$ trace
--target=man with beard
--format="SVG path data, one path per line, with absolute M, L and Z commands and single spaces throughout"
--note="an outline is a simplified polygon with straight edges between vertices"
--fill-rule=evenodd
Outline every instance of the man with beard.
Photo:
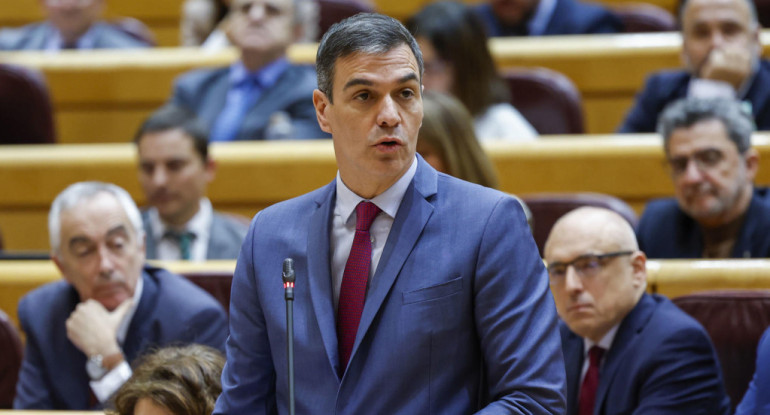
M 758 169 L 759 155 L 750 145 L 751 134 L 754 130 L 751 114 L 737 101 L 725 99 L 688 99 L 675 102 L 664 111 L 659 121 L 658 130 L 663 137 L 666 156 L 677 198 L 652 201 L 647 206 L 639 224 L 637 235 L 641 249 L 651 258 L 745 258 L 770 256 L 770 205 L 766 197 L 766 189 L 754 189 L 753 181 Z
M 139 161 L 139 180 L 150 207 L 141 213 L 146 235 L 147 259 L 179 260 L 236 259 L 248 228 L 245 222 L 213 210 L 211 202 L 205 196 L 208 183 L 214 179 L 216 164 L 209 154 L 207 130 L 195 116 L 180 108 L 173 106 L 166 106 L 153 113 L 142 125 L 135 138 Z

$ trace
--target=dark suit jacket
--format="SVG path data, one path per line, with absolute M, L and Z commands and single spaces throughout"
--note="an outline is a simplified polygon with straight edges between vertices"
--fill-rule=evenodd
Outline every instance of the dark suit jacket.
M 8 29 L 0 31 L 0 50 L 44 50 L 48 45 L 50 30 L 49 24 L 44 22 L 29 25 L 14 29 Z M 138 48 L 145 48 L 151 46 L 106 23 L 100 23 L 98 27 L 98 31 L 96 35 L 94 49 L 115 49 Z
M 600 33 L 617 33 L 623 31 L 623 24 L 619 17 L 601 5 L 588 2 L 583 2 L 576 0 L 557 0 L 556 5 L 543 35 L 595 34 Z M 504 26 L 495 16 L 489 3 L 485 3 L 476 7 L 476 11 L 482 19 L 487 30 L 487 34 L 491 37 L 512 36 L 517 35 L 511 29 Z
M 706 331 L 700 324 L 662 296 L 643 294 L 639 302 L 623 320 L 600 369 L 595 411 L 595 415 L 630 414 L 670 415 L 728 414 L 731 408 L 723 384 L 718 359 Z M 577 414 L 581 371 L 583 363 L 584 339 L 572 332 L 563 322 L 560 328 L 567 375 L 568 397 L 568 415 Z
M 335 183 L 261 211 L 254 219 L 240 255 L 233 280 L 231 307 L 231 336 L 227 343 L 228 362 L 223 374 L 223 393 L 216 403 L 216 414 L 266 414 L 287 413 L 287 368 L 284 294 L 279 279 L 284 258 L 291 257 L 295 260 L 296 277 L 294 309 L 297 414 L 437 414 L 562 413 L 564 409 L 564 373 L 553 300 L 549 290 L 548 278 L 518 202 L 509 195 L 440 174 L 420 158 L 417 171 L 403 198 L 369 289 L 347 371 L 340 378 L 330 265 L 330 235 L 336 192 Z
M 230 217 L 214 212 L 211 224 L 209 242 L 207 248 L 206 259 L 214 260 L 217 259 L 237 259 L 244 238 L 248 230 L 248 226 Z M 158 259 L 155 239 L 152 237 L 153 233 L 147 210 L 143 210 L 142 215 L 143 225 L 146 236 L 146 259 Z
M 736 410 L 735 415 L 757 415 L 770 414 L 770 327 L 764 333 L 758 345 L 756 365 L 755 373 L 747 391 Z
M 678 99 L 686 97 L 691 76 L 688 72 L 681 70 L 674 71 L 660 71 L 647 78 L 644 88 L 637 96 L 634 105 L 628 113 L 618 132 L 625 133 L 643 133 L 656 131 L 658 118 L 664 109 L 666 105 Z M 761 59 L 757 73 L 743 100 L 750 102 L 757 130 L 770 130 L 770 62 Z
M 649 258 L 702 258 L 703 248 L 702 232 L 699 224 L 682 211 L 675 198 L 667 198 L 650 201 L 646 206 L 637 228 L 637 236 L 641 251 L 645 252 Z M 755 189 L 743 224 L 732 251 L 731 258 L 770 258 L 770 205 L 768 189 Z
M 329 134 L 322 132 L 318 124 L 315 110 L 312 100 L 312 94 L 317 85 L 315 72 L 311 67 L 292 65 L 282 74 L 273 86 L 262 94 L 246 115 L 236 140 L 261 140 L 269 137 L 268 128 L 272 115 L 282 111 L 289 117 L 292 131 L 289 138 L 302 139 L 329 138 Z M 230 83 L 229 77 L 230 67 L 224 68 L 195 70 L 182 75 L 176 82 L 171 102 L 186 108 L 194 113 L 212 127 L 225 105 Z
M 23 297 L 20 302 L 18 311 L 19 319 L 26 336 L 26 347 L 18 382 L 14 409 L 57 409 L 82 410 L 91 409 L 89 378 L 85 368 L 87 357 L 67 338 L 65 322 L 80 300 L 73 286 L 62 280 L 44 285 Z M 140 301 L 130 324 L 122 350 L 129 364 L 142 354 L 155 348 L 175 344 L 199 343 L 223 350 L 227 334 L 227 317 L 221 305 L 207 293 L 183 278 L 161 269 L 146 266 L 142 274 L 144 283 Z

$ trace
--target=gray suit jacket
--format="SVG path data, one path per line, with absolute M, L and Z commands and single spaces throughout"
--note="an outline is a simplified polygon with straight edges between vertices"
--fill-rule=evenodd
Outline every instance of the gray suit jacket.
M 270 137 L 271 118 L 277 113 L 283 112 L 289 119 L 291 131 L 280 138 L 307 139 L 326 138 L 330 136 L 321 130 L 318 124 L 312 100 L 312 94 L 317 85 L 315 73 L 311 67 L 292 65 L 284 72 L 273 86 L 264 92 L 246 115 L 236 140 L 262 140 Z M 180 76 L 176 82 L 171 103 L 184 107 L 193 112 L 211 127 L 225 106 L 229 85 L 229 67 L 214 69 L 195 70 Z
M 248 229 L 248 225 L 240 222 L 230 217 L 214 212 L 211 225 L 210 236 L 207 251 L 206 258 L 211 260 L 216 259 L 237 259 L 241 246 Z M 142 217 L 144 228 L 146 235 L 146 259 L 164 259 L 157 256 L 156 241 L 152 236 L 153 232 L 149 218 L 149 214 L 147 210 L 142 210 Z
M 18 28 L 0 30 L 0 50 L 42 50 L 46 49 L 52 29 L 47 22 L 32 24 Z M 99 23 L 95 35 L 94 49 L 112 49 L 143 48 L 151 46 L 134 38 L 122 31 L 106 23 Z

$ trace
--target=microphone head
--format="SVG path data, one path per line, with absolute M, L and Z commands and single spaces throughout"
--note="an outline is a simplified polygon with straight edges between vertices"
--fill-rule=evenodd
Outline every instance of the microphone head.
M 286 258 L 283 262 L 283 269 L 282 278 L 284 283 L 292 283 L 295 281 L 294 262 L 292 258 Z

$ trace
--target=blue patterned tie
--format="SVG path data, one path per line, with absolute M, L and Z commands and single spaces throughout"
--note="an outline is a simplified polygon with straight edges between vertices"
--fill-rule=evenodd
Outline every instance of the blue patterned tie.
M 260 91 L 258 79 L 254 76 L 249 76 L 241 82 L 233 87 L 234 89 L 228 94 L 227 101 L 222 111 L 214 122 L 210 136 L 210 142 L 218 141 L 223 142 L 232 141 L 236 139 L 240 130 L 246 115 L 258 98 Z

